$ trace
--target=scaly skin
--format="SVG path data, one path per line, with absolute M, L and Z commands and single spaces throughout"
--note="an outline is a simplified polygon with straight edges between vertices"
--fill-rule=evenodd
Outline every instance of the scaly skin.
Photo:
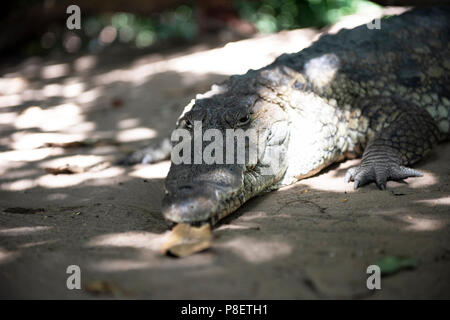
M 282 55 L 271 64 L 259 70 L 250 70 L 245 75 L 234 76 L 197 99 L 186 108 L 179 120 L 177 127 L 190 129 L 194 120 L 202 121 L 203 127 L 219 129 L 222 133 L 229 128 L 254 128 L 262 138 L 263 147 L 256 166 L 240 165 L 172 165 L 166 181 L 166 195 L 163 201 L 163 213 L 169 221 L 195 223 L 209 221 L 214 222 L 233 211 L 251 197 L 315 174 L 328 165 L 346 158 L 363 155 L 360 166 L 350 169 L 346 176 L 346 181 L 354 181 L 355 188 L 374 181 L 383 190 L 387 181 L 419 176 L 419 172 L 406 167 L 420 160 L 437 142 L 449 138 L 450 116 L 450 8 L 443 7 L 413 10 L 397 17 L 382 19 L 380 29 L 369 30 L 365 24 L 352 30 L 343 30 L 335 35 L 325 35 L 311 46 L 298 53 Z M 281 160 L 280 168 L 271 176 L 261 175 L 262 160 L 275 160 L 269 151 L 275 149 Z

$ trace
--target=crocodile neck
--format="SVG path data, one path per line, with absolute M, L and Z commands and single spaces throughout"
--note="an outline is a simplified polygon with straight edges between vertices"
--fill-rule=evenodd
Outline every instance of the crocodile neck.
M 336 106 L 335 101 L 329 101 L 312 92 L 307 92 L 292 90 L 284 100 L 289 102 L 290 107 L 285 110 L 289 113 L 290 125 L 290 138 L 287 156 L 288 165 L 285 175 L 273 189 L 290 184 L 296 181 L 313 175 L 334 162 L 342 160 L 346 157 L 353 157 L 361 154 L 362 148 L 352 129 L 353 126 L 359 127 L 363 126 L 364 119 L 356 116 L 358 111 L 341 110 Z

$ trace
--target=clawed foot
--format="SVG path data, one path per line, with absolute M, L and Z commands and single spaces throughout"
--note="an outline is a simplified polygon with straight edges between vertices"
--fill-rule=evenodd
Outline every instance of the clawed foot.
M 354 189 L 369 183 L 374 182 L 376 183 L 379 189 L 384 190 L 386 189 L 386 184 L 388 180 L 393 180 L 395 181 L 405 179 L 409 177 L 421 177 L 424 175 L 422 173 L 413 169 L 395 164 L 364 164 L 363 162 L 360 166 L 351 168 L 347 172 L 345 178 L 346 182 L 354 181 Z
M 155 163 L 156 162 L 168 159 L 170 157 L 171 145 L 169 139 L 165 139 L 159 143 L 155 143 L 148 147 L 144 149 L 135 151 L 117 162 L 117 164 L 122 165 L 132 165 L 140 163 L 143 164 Z
M 122 158 L 117 161 L 117 164 L 120 165 L 125 166 L 129 166 L 140 163 L 143 163 L 144 157 L 145 159 L 145 154 L 142 150 L 138 150 L 138 151 L 133 152 Z

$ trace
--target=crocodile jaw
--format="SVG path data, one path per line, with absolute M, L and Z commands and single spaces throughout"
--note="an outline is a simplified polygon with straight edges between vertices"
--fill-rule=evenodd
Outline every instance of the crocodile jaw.
M 286 155 L 289 142 L 289 127 L 285 127 L 262 140 L 261 152 L 258 156 L 258 163 L 250 165 L 245 164 L 197 165 L 178 165 L 172 164 L 166 179 L 166 192 L 162 204 L 162 213 L 167 220 L 177 223 L 187 223 L 196 224 L 207 222 L 213 224 L 233 212 L 249 199 L 267 190 L 271 190 L 283 177 L 287 168 L 287 162 Z
M 269 175 L 261 174 L 261 170 L 259 166 L 246 167 L 245 165 L 240 165 L 226 166 L 211 168 L 209 172 L 200 174 L 193 173 L 194 178 L 191 183 L 182 184 L 172 178 L 181 175 L 179 170 L 187 170 L 191 171 L 188 175 L 192 175 L 192 167 L 177 167 L 172 165 L 166 184 L 166 193 L 162 202 L 162 212 L 164 217 L 171 222 L 197 224 L 208 222 L 213 225 L 220 220 L 236 210 L 246 201 L 256 195 L 271 188 L 274 184 L 282 178 L 285 168 L 283 168 L 274 175 Z M 176 184 L 171 184 L 171 181 L 176 181 Z M 201 175 L 201 181 L 197 179 Z
M 245 201 L 244 174 L 244 165 L 182 165 L 178 165 L 172 164 L 169 174 L 166 180 L 166 193 L 163 199 L 162 206 L 162 213 L 166 219 L 176 223 L 194 223 L 210 222 L 214 223 L 222 217 L 238 208 Z

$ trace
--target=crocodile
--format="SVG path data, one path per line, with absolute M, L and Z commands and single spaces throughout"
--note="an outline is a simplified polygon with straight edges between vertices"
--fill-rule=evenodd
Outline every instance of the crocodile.
M 297 53 L 281 55 L 271 64 L 258 70 L 250 70 L 245 74 L 232 76 L 224 82 L 212 86 L 208 92 L 198 95 L 184 110 L 177 122 L 176 129 L 185 129 L 193 136 L 195 122 L 202 122 L 201 130 L 216 129 L 224 136 L 227 129 L 254 129 L 258 134 L 257 161 L 240 163 L 172 163 L 165 182 L 165 193 L 162 203 L 162 214 L 171 223 L 201 224 L 207 222 L 213 224 L 234 211 L 250 198 L 314 175 L 331 164 L 345 159 L 363 156 L 359 165 L 349 169 L 344 177 L 346 182 L 352 181 L 355 189 L 373 181 L 383 191 L 388 181 L 422 176 L 422 173 L 409 167 L 426 155 L 437 143 L 449 139 L 450 109 L 450 6 L 414 9 L 401 15 L 382 18 L 379 29 L 370 29 L 365 25 L 350 29 L 344 29 L 333 35 L 323 35 L 309 47 Z M 130 161 L 154 162 L 168 157 L 176 141 L 133 153 Z M 262 174 L 270 161 L 277 162 L 276 168 L 269 174 Z

